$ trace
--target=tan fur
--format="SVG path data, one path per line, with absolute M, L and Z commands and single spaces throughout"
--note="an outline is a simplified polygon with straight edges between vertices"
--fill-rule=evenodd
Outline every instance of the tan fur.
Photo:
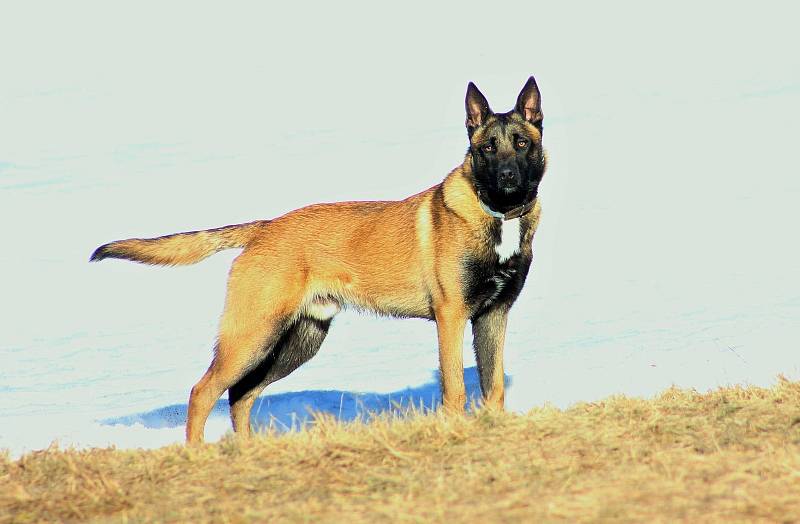
M 489 231 L 498 223 L 480 207 L 468 156 L 441 184 L 401 201 L 336 203 L 312 205 L 270 220 L 148 239 L 121 240 L 99 247 L 91 259 L 123 258 L 150 264 L 174 265 L 195 263 L 224 248 L 244 248 L 232 265 L 215 354 L 208 371 L 191 390 L 186 431 L 187 442 L 202 442 L 204 424 L 215 402 L 228 388 L 234 429 L 245 436 L 250 433 L 250 413 L 254 400 L 267 384 L 284 376 L 314 355 L 325 337 L 330 319 L 344 307 L 401 317 L 418 317 L 436 320 L 444 407 L 450 412 L 463 412 L 465 401 L 462 352 L 464 327 L 471 318 L 487 371 L 482 384 L 485 405 L 502 409 L 504 398 L 502 351 L 509 305 L 473 317 L 465 298 L 463 264 L 469 256 L 490 257 Z M 525 233 L 518 249 L 530 260 L 532 238 L 538 224 L 541 210 L 538 199 L 530 212 L 519 219 Z M 287 353 L 274 375 L 259 368 L 279 341 Z M 541 131 L 516 114 L 511 124 L 534 142 L 541 143 Z M 481 139 L 482 127 L 476 130 L 473 139 Z
M 487 341 L 487 345 L 492 345 L 495 363 L 492 367 L 491 386 L 489 394 L 484 400 L 484 406 L 489 408 L 502 410 L 504 406 L 504 398 L 503 349 L 505 338 L 508 311 L 499 308 L 482 318 L 483 326 L 473 322 L 473 336 L 477 339 L 483 336 Z M 480 330 L 480 328 L 486 328 L 485 332 Z
M 460 265 L 464 255 L 486 249 L 484 239 L 479 235 L 493 219 L 481 210 L 471 179 L 467 160 L 447 176 L 443 183 L 401 201 L 336 203 L 312 205 L 271 220 L 148 239 L 132 239 L 113 242 L 98 249 L 92 259 L 111 257 L 125 258 L 151 264 L 191 264 L 221 249 L 240 247 L 245 248 L 232 264 L 216 352 L 209 370 L 191 392 L 187 425 L 187 441 L 201 442 L 206 418 L 220 395 L 262 360 L 262 349 L 274 343 L 282 328 L 302 316 L 325 321 L 347 306 L 386 315 L 429 318 L 437 321 L 444 407 L 451 412 L 463 412 L 465 399 L 462 356 L 463 332 L 469 315 L 461 292 Z M 231 407 L 235 429 L 245 434 L 249 433 L 249 410 L 256 395 L 250 394 Z M 485 402 L 501 409 L 504 399 L 502 365 L 496 366 L 492 392 Z M 540 216 L 539 202 L 525 219 L 532 223 L 522 247 L 528 250 Z M 493 329 L 504 332 L 505 314 L 493 319 Z M 434 196 L 441 190 L 441 201 Z
M 92 261 L 108 258 L 122 258 L 155 265 L 181 265 L 194 264 L 223 249 L 238 248 L 245 247 L 263 228 L 267 224 L 265 220 L 250 223 L 228 226 L 216 229 L 181 233 L 150 239 L 129 239 L 112 242 L 97 249 L 91 257 Z

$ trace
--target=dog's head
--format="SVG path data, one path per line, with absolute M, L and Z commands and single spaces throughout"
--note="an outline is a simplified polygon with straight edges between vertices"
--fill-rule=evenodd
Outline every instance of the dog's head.
M 541 110 L 540 93 L 535 79 L 531 76 L 519 94 L 515 108 L 507 113 L 493 113 L 485 97 L 473 83 L 469 83 L 466 96 L 466 124 L 470 143 L 469 154 L 471 158 L 474 182 L 480 198 L 494 211 L 506 212 L 518 206 L 526 204 L 536 198 L 539 184 L 545 171 L 546 159 L 542 144 L 542 129 L 543 115 Z

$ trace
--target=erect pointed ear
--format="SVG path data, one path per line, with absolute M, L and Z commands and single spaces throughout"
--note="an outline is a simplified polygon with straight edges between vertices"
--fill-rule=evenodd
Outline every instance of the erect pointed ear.
M 541 99 L 539 89 L 533 76 L 530 76 L 520 93 L 519 93 L 515 109 L 525 120 L 533 124 L 540 129 L 542 128 L 543 115 L 541 109 Z
M 483 124 L 491 113 L 491 110 L 485 97 L 471 81 L 468 85 L 465 102 L 466 110 L 466 124 L 470 137 L 473 130 Z

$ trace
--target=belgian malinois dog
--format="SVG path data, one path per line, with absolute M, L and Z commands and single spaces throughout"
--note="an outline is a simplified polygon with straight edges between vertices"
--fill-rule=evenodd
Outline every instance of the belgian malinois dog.
M 542 115 L 539 88 L 531 76 L 518 96 L 514 109 L 505 113 L 493 113 L 484 95 L 470 82 L 466 94 L 466 126 L 470 145 L 464 161 L 439 184 L 401 201 L 373 201 L 316 204 L 299 209 L 278 218 L 154 238 L 119 240 L 99 247 L 91 256 L 92 262 L 113 257 L 158 265 L 193 264 L 223 249 L 244 248 L 232 264 L 215 353 L 209 369 L 191 391 L 186 429 L 187 442 L 201 442 L 209 411 L 227 388 L 234 431 L 247 437 L 250 433 L 250 414 L 254 401 L 267 385 L 286 376 L 317 354 L 335 315 L 346 307 L 397 317 L 415 317 L 436 321 L 444 409 L 459 413 L 466 409 L 462 355 L 463 335 L 467 320 L 471 322 L 484 406 L 502 409 L 504 402 L 503 349 L 508 311 L 521 291 L 532 261 L 532 239 L 539 221 L 538 188 L 547 164 L 542 144 Z

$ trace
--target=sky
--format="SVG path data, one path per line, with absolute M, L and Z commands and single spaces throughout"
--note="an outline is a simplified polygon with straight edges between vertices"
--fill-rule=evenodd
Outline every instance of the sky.
M 103 385 L 87 386 L 88 377 L 113 378 L 122 369 L 139 370 L 125 385 L 142 392 L 135 406 L 156 408 L 178 400 L 174 391 L 187 392 L 207 364 L 232 252 L 188 268 L 157 269 L 118 262 L 88 265 L 88 255 L 100 244 L 120 238 L 153 236 L 272 217 L 318 201 L 400 199 L 436 184 L 462 160 L 467 146 L 463 101 L 467 83 L 474 80 L 496 111 L 510 110 L 527 77 L 534 74 L 541 90 L 549 168 L 541 187 L 543 222 L 534 244 L 535 262 L 526 288 L 512 313 L 507 371 L 526 397 L 511 402 L 520 409 L 545 401 L 566 403 L 614 392 L 653 393 L 647 384 L 715 385 L 725 380 L 766 382 L 780 372 L 797 374 L 797 317 L 800 306 L 800 249 L 796 240 L 800 183 L 796 145 L 800 132 L 800 65 L 795 4 L 667 3 L 404 3 L 387 6 L 371 3 L 205 5 L 196 3 L 20 2 L 0 5 L 0 217 L 3 223 L 1 319 L 0 417 L 22 401 L 31 416 L 77 382 L 86 397 L 104 395 Z M 402 347 L 402 338 L 433 344 L 430 325 L 345 316 L 344 328 L 325 343 L 342 351 L 349 384 L 325 373 L 325 353 L 277 390 L 318 387 L 389 391 L 428 381 L 436 359 L 404 361 L 415 373 L 403 371 L 403 352 L 385 350 L 367 364 L 358 353 L 384 334 Z M 32 391 L 64 374 L 59 348 L 65 344 L 82 355 L 72 370 L 81 378 L 47 394 Z M 631 362 L 652 367 L 649 354 L 676 355 L 656 381 L 637 374 Z M 706 344 L 742 365 L 728 376 L 699 350 Z M 107 345 L 122 340 L 148 347 L 105 362 Z M 152 377 L 152 359 L 164 355 L 163 376 Z M 613 373 L 594 373 L 588 363 L 613 367 Z M 635 375 L 638 386 L 618 386 Z M 104 406 L 103 414 L 126 415 Z

